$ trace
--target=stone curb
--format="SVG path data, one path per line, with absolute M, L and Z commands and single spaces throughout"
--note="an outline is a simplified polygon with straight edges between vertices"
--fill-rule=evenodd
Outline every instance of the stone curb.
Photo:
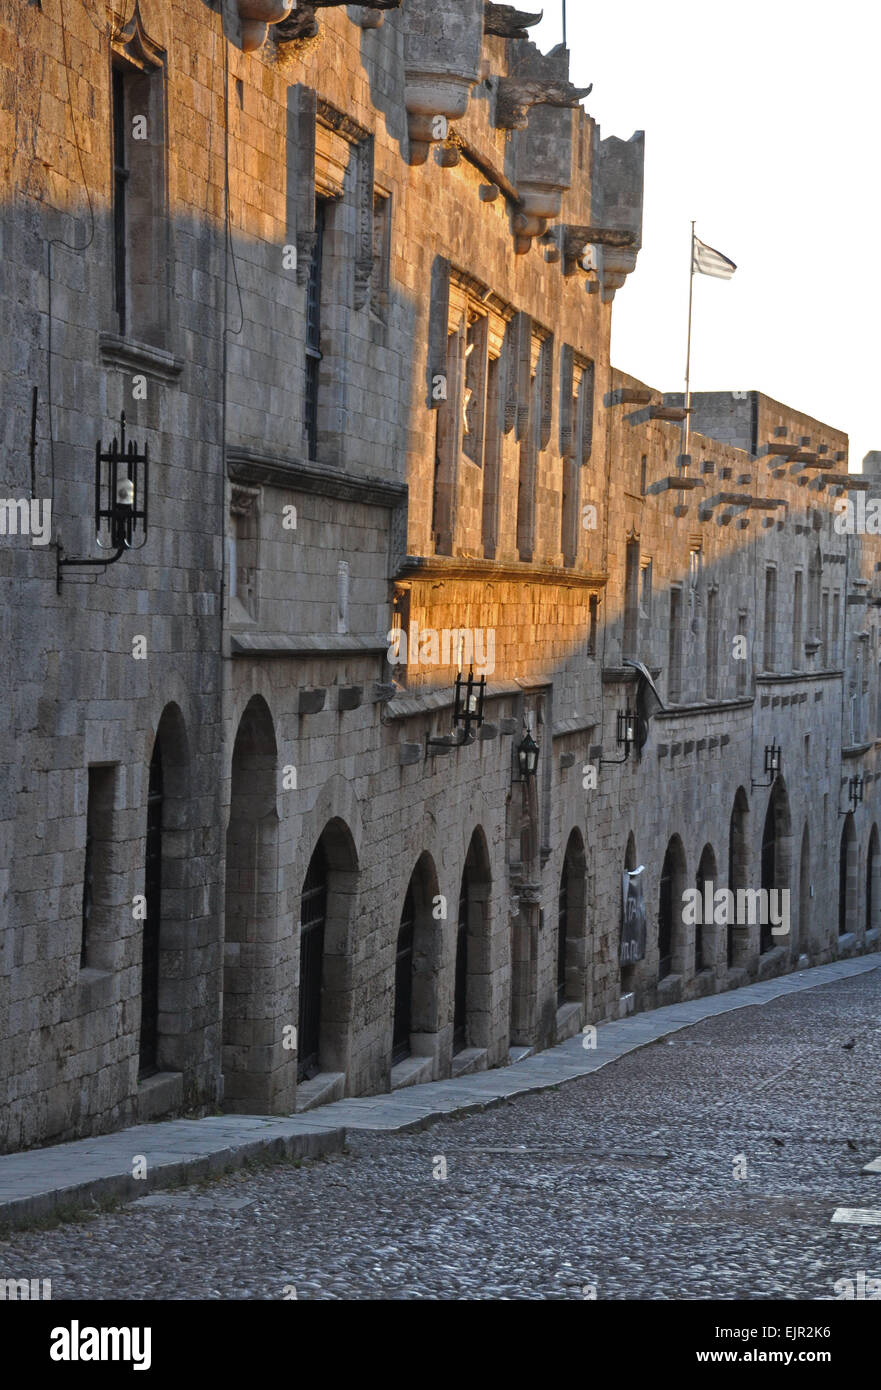
M 154 1190 L 222 1175 L 240 1168 L 251 1158 L 278 1160 L 316 1157 L 343 1149 L 346 1131 L 340 1126 L 318 1125 L 300 1119 L 257 1121 L 252 1117 L 227 1116 L 194 1121 L 172 1121 L 135 1126 L 115 1133 L 0 1157 L 0 1233 L 59 1215 L 68 1218 L 104 1199 L 128 1201 Z M 148 1162 L 144 1178 L 132 1177 L 134 1156 L 143 1155 Z

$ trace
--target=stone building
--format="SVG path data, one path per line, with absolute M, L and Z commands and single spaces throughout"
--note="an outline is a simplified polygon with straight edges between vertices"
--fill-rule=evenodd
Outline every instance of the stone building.
M 569 81 L 566 50 L 541 54 L 527 35 L 536 17 L 478 0 L 390 0 L 374 6 L 256 0 L 0 0 L 2 518 L 3 633 L 0 846 L 0 1151 L 66 1138 L 188 1108 L 276 1113 L 513 1061 L 596 1022 L 878 946 L 881 917 L 878 779 L 880 548 L 836 523 L 842 500 L 858 500 L 875 478 L 849 475 L 844 434 L 753 391 L 693 397 L 688 455 L 683 453 L 683 404 L 610 366 L 611 312 L 641 247 L 643 138 L 603 136 Z M 789 891 L 788 932 L 754 919 L 694 922 L 686 890 L 705 886 Z M 622 950 L 622 874 L 636 868 L 647 918 L 645 950 Z M 619 714 L 639 708 L 634 742 L 618 743 Z

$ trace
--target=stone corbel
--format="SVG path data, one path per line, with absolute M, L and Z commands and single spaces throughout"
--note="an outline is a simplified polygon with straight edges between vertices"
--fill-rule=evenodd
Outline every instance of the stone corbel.
M 575 108 L 592 90 L 592 84 L 585 89 L 579 89 L 567 81 L 550 82 L 539 79 L 531 79 L 513 76 L 503 76 L 498 79 L 496 86 L 495 119 L 494 123 L 497 128 L 516 130 L 527 129 L 530 109 L 537 105 L 545 105 L 561 108 Z
M 315 10 L 346 5 L 348 0 L 308 0 L 298 5 L 292 14 L 281 22 L 274 31 L 274 35 L 279 42 L 296 42 L 313 38 L 319 33 L 319 24 Z M 363 3 L 348 4 L 347 8 L 358 12 L 353 21 L 365 29 L 378 28 L 384 21 L 384 11 L 400 8 L 401 0 L 368 0 Z
M 636 238 L 633 232 L 615 229 L 571 224 L 566 224 L 563 229 L 563 252 L 565 275 L 572 275 L 580 265 L 584 269 L 583 262 L 590 246 L 609 247 L 615 249 L 628 249 L 634 246 Z
M 487 0 L 484 12 L 484 32 L 489 35 L 512 39 L 528 39 L 527 30 L 540 22 L 544 12 L 531 13 L 519 11 L 511 5 L 491 3 Z
M 247 53 L 260 49 L 267 38 L 269 25 L 276 25 L 287 18 L 291 12 L 293 0 L 237 0 L 237 7 L 240 20 L 242 49 Z

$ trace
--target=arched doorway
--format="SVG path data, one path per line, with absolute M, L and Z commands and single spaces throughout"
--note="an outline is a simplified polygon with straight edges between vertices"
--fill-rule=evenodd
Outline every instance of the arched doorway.
M 298 1025 L 298 1081 L 312 1079 L 320 1069 L 321 1014 L 328 888 L 328 863 L 323 844 L 319 842 L 311 858 L 304 881 L 300 903 L 300 931 Z
M 869 839 L 866 862 L 865 931 L 870 932 L 878 926 L 881 915 L 881 842 L 877 825 L 873 824 Z
M 292 1108 L 293 1086 L 279 1092 L 274 1069 L 257 1039 L 266 1018 L 283 1014 L 291 979 L 267 962 L 267 951 L 278 942 L 280 930 L 278 894 L 278 818 L 276 806 L 276 774 L 277 752 L 272 716 L 264 699 L 255 695 L 248 703 L 238 726 L 232 754 L 230 816 L 226 839 L 226 879 L 222 1035 L 225 1108 L 232 1111 L 270 1113 L 279 1108 Z
M 467 1048 L 485 1046 L 488 1040 L 477 1025 L 476 1012 L 476 978 L 488 967 L 488 944 L 486 938 L 486 916 L 491 886 L 488 856 L 483 832 L 479 828 L 473 832 L 467 853 L 460 886 L 454 975 L 453 1020 L 453 1053 L 458 1053 Z
M 801 844 L 799 882 L 799 911 L 797 933 L 794 933 L 793 948 L 793 955 L 809 950 L 811 946 L 811 893 L 810 870 L 810 840 L 809 827 L 806 821 L 804 826 Z
M 411 1046 L 410 1041 L 412 1014 L 412 995 L 415 918 L 415 903 L 411 881 L 407 890 L 396 942 L 394 1011 L 393 1020 L 392 1065 L 396 1064 L 410 1055 Z
M 779 901 L 779 891 L 788 891 L 790 886 L 791 852 L 791 827 L 788 798 L 782 776 L 775 779 L 769 800 L 763 830 L 761 853 L 761 875 L 762 901 L 768 903 L 768 910 L 760 914 L 765 920 L 761 920 L 759 938 L 761 955 L 767 953 L 779 943 L 773 932 L 771 904 Z
M 297 1081 L 306 1083 L 318 1075 L 346 1075 L 348 1068 L 354 998 L 352 929 L 357 918 L 358 864 L 352 834 L 343 819 L 335 817 L 326 824 L 310 856 L 299 897 L 299 971 L 297 997 L 298 1025 Z
M 568 839 L 559 883 L 557 921 L 556 998 L 558 1008 L 567 1002 L 584 1002 L 584 971 L 586 963 L 585 920 L 585 856 L 583 839 L 578 829 L 573 829 Z
M 139 1078 L 145 1078 L 158 1072 L 159 979 L 162 873 L 163 783 L 162 740 L 157 734 L 149 769 L 145 866 L 145 888 L 146 910 L 142 942 L 141 1002 L 139 1050 Z
M 392 1032 L 392 1066 L 413 1054 L 438 1056 L 439 1017 L 438 1010 L 438 982 L 441 958 L 442 938 L 439 920 L 434 917 L 434 905 L 438 895 L 437 875 L 432 857 L 426 851 L 419 859 L 408 883 L 396 940 L 394 1006 Z
M 717 871 L 715 854 L 710 844 L 706 844 L 702 851 L 696 877 L 696 887 L 699 897 L 698 919 L 695 926 L 694 957 L 694 971 L 696 975 L 708 969 L 714 964 L 716 937 L 715 926 L 712 920 L 706 921 L 704 893 L 706 887 L 710 885 L 710 902 L 712 902 L 716 886 Z
M 735 795 L 729 827 L 728 886 L 734 896 L 734 905 L 727 928 L 727 962 L 729 969 L 741 963 L 748 952 L 748 939 L 745 932 L 738 932 L 736 904 L 738 890 L 746 889 L 748 872 L 748 802 L 744 788 L 739 786 Z
M 659 889 L 658 934 L 658 980 L 661 981 L 673 973 L 676 966 L 681 924 L 682 896 L 686 870 L 684 851 L 680 838 L 674 835 L 668 844 L 662 868 Z
M 839 865 L 839 937 L 856 931 L 856 923 L 857 875 L 858 875 L 856 834 L 853 814 L 850 812 L 846 815 L 840 842 Z

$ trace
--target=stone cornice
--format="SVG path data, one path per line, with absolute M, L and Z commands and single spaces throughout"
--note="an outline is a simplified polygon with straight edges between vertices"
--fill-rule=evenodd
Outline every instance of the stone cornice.
M 396 572 L 395 578 L 452 579 L 473 579 L 487 582 L 518 581 L 524 584 L 536 584 L 599 590 L 607 584 L 607 576 L 555 566 L 542 567 L 523 562 L 500 562 L 486 559 L 436 555 L 432 556 L 405 555 Z
M 227 451 L 228 475 L 233 482 L 257 485 L 264 484 L 393 510 L 406 504 L 408 493 L 407 485 L 369 477 L 359 477 L 332 466 L 236 447 Z

